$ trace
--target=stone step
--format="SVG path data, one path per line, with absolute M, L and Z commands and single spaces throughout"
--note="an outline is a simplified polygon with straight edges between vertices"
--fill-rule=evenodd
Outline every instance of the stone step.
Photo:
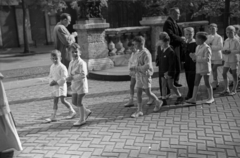
M 90 79 L 106 81 L 129 81 L 130 79 L 128 66 L 120 66 L 116 67 L 109 69 L 97 71 L 93 71 L 89 72 L 88 78 Z M 158 77 L 158 67 L 154 66 L 154 73 L 153 78 Z M 152 64 L 155 65 L 155 63 Z

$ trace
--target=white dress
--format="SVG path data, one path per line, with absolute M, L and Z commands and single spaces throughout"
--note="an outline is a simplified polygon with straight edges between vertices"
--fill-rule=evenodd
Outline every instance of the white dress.
M 60 63 L 56 65 L 54 64 L 52 64 L 50 68 L 49 82 L 50 84 L 53 80 L 57 82 L 59 84 L 54 86 L 53 87 L 53 91 L 52 93 L 54 97 L 66 96 L 67 94 L 67 88 L 66 79 L 68 75 L 68 72 L 66 67 L 61 63 Z
M 11 149 L 15 149 L 19 151 L 23 150 L 22 149 L 21 143 L 15 126 L 12 116 L 10 112 L 10 108 L 8 102 L 4 87 L 1 78 L 0 81 L 0 152 Z

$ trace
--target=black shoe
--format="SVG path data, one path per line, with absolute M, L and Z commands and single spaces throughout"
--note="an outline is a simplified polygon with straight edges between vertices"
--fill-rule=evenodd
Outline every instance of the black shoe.
M 167 103 L 166 99 L 162 99 L 163 103 L 162 106 L 166 106 L 167 104 Z
M 182 97 L 178 97 L 175 103 L 175 105 L 182 104 L 184 102 L 184 98 Z
M 182 87 L 182 85 L 178 83 L 176 83 L 175 81 L 174 86 L 178 87 Z
M 185 99 L 186 100 L 190 99 L 192 97 L 186 96 Z

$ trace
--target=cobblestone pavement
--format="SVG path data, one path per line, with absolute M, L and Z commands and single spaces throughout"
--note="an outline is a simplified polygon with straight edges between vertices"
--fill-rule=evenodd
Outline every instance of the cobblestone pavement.
M 199 98 L 200 102 L 196 106 L 182 105 L 173 105 L 165 106 L 157 113 L 153 113 L 153 106 L 145 106 L 144 110 L 145 116 L 135 119 L 129 117 L 137 108 L 124 108 L 123 104 L 128 100 L 129 92 L 129 82 L 109 82 L 89 80 L 90 92 L 84 100 L 84 104 L 94 112 L 89 118 L 87 124 L 81 127 L 73 127 L 72 124 L 77 119 L 69 120 L 63 119 L 67 114 L 66 108 L 59 102 L 58 121 L 50 124 L 43 123 L 47 117 L 49 117 L 52 111 L 51 89 L 43 79 L 41 84 L 7 89 L 7 94 L 24 150 L 15 154 L 19 158 L 48 158 L 52 157 L 73 158 L 92 158 L 111 157 L 128 158 L 132 157 L 147 158 L 240 158 L 240 99 L 239 94 L 233 97 L 218 97 L 217 93 L 215 94 L 216 102 L 211 105 L 202 104 L 200 101 L 206 98 L 206 89 L 200 87 Z M 158 79 L 153 79 L 153 92 L 159 96 Z M 181 88 L 181 93 L 186 94 L 186 88 Z M 144 94 L 144 102 L 147 102 L 147 98 Z

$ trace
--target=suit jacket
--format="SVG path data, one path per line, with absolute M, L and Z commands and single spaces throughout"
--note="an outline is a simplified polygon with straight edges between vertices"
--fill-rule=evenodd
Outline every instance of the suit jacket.
M 168 34 L 170 37 L 170 45 L 174 47 L 174 50 L 176 47 L 180 47 L 184 42 L 185 41 L 181 38 L 183 35 L 183 34 L 182 30 L 176 22 L 170 17 L 168 17 L 168 18 L 165 22 L 163 26 L 163 31 L 168 33 Z
M 168 75 L 173 77 L 175 75 L 176 69 L 176 54 L 172 48 L 171 47 L 167 48 L 163 53 L 163 51 L 160 46 L 159 48 L 158 46 L 158 51 L 156 52 L 158 52 L 156 60 L 157 66 L 159 66 L 159 77 L 163 77 L 165 72 L 168 72 Z

